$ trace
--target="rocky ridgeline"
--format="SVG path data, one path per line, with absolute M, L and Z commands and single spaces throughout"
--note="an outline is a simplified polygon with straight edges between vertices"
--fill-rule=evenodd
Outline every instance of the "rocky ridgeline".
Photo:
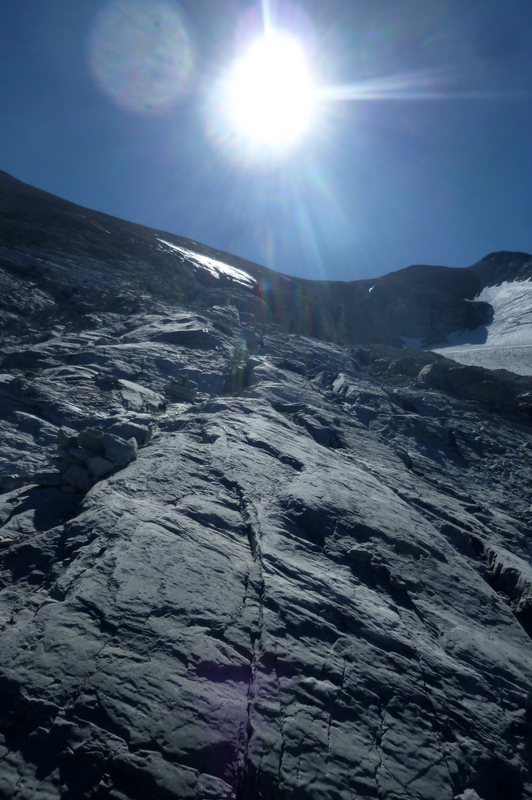
M 43 473 L 37 476 L 37 482 L 42 485 L 59 484 L 66 490 L 86 492 L 101 479 L 125 467 L 138 457 L 139 448 L 148 442 L 150 435 L 149 428 L 132 423 L 116 423 L 108 430 L 87 428 L 79 433 L 70 428 L 61 427 L 58 432 L 58 445 L 56 455 L 50 457 L 50 462 L 58 468 L 58 473 Z

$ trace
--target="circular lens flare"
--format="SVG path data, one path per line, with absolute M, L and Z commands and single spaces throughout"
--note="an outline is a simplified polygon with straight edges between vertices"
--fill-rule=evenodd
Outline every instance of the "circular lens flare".
M 191 42 L 176 6 L 166 0 L 114 0 L 97 15 L 89 41 L 89 59 L 91 70 L 101 89 L 122 109 L 137 114 L 151 114 L 163 111 L 174 104 L 187 89 L 192 69 L 193 56 Z
M 260 143 L 276 146 L 291 143 L 298 139 L 307 127 L 311 117 L 314 99 L 314 92 L 310 73 L 302 46 L 298 40 L 286 33 L 275 31 L 270 31 L 254 42 L 243 57 L 237 61 L 229 81 L 229 97 L 232 115 L 238 128 L 247 136 Z

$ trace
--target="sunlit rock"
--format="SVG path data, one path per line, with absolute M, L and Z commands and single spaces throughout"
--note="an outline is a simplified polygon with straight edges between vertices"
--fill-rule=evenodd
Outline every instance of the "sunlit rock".
M 415 267 L 377 280 L 339 287 L 301 283 L 185 240 L 99 215 L 0 176 L 0 287 L 21 301 L 0 307 L 3 344 L 0 361 L 0 797 L 11 798 L 278 800 L 525 800 L 532 797 L 532 572 L 530 555 L 532 456 L 532 377 L 460 364 L 428 351 L 394 347 L 401 337 L 430 338 L 472 317 L 467 310 L 483 281 L 527 278 L 524 253 L 492 256 L 469 271 Z M 235 270 L 208 275 L 199 264 L 210 258 Z M 197 259 L 160 244 L 163 239 L 194 253 Z

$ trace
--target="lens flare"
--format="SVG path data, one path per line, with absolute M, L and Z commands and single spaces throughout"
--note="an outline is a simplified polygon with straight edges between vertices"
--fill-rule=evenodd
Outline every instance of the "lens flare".
M 177 7 L 166 0 L 114 0 L 97 15 L 88 43 L 90 69 L 100 88 L 123 110 L 137 114 L 155 114 L 163 112 L 176 103 L 188 88 L 193 67 L 193 53 L 191 41 Z

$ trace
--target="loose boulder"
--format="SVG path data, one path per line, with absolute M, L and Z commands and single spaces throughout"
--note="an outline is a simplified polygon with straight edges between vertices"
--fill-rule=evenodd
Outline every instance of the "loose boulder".
M 138 455 L 138 445 L 134 436 L 127 440 L 124 439 L 111 433 L 105 433 L 103 437 L 103 442 L 105 450 L 105 457 L 119 467 L 124 467 L 132 461 L 136 459 Z
M 97 480 L 103 477 L 115 469 L 115 466 L 113 462 L 100 456 L 95 456 L 87 462 L 87 468 L 90 476 Z

